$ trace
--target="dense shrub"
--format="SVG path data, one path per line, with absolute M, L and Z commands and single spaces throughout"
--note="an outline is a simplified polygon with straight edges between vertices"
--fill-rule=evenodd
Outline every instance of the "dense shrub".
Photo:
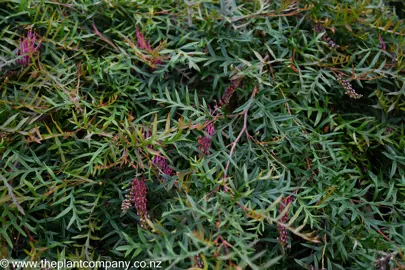
M 185 269 L 193 267 L 208 269 L 404 269 L 405 233 L 405 128 L 405 79 L 403 3 L 378 0 L 193 1 L 119 1 L 28 1 L 0 0 L 0 133 L 0 201 L 1 215 L 0 242 L 2 258 L 30 260 L 46 259 L 51 260 L 161 260 L 165 269 Z

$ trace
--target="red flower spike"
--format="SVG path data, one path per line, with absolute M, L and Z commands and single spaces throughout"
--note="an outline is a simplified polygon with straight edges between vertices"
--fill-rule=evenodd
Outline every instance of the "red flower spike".
M 161 156 L 155 156 L 152 161 L 152 162 L 159 170 L 159 175 L 161 176 L 164 174 L 169 176 L 173 176 L 174 174 L 173 170 L 170 167 L 168 163 L 166 158 Z M 161 177 L 162 180 L 165 180 L 163 179 L 165 178 Z
M 143 33 L 140 32 L 138 28 L 136 28 L 136 35 L 138 43 L 138 47 L 143 50 L 144 50 L 150 54 L 151 55 L 147 58 L 149 62 L 150 60 L 150 64 L 153 68 L 154 69 L 156 65 L 162 64 L 162 59 L 158 53 L 155 51 L 159 48 L 153 49 L 151 47 L 150 42 L 147 42 Z
M 288 239 L 289 239 L 287 230 L 285 227 L 278 224 L 277 227 L 279 233 L 279 237 L 277 238 L 279 242 L 282 246 L 286 246 L 287 244 L 287 248 L 290 248 L 290 246 L 288 246 Z M 288 198 L 283 198 L 280 205 L 279 212 L 282 213 L 286 207 L 290 207 L 289 206 L 293 200 L 293 197 L 291 196 L 286 197 Z M 285 224 L 288 223 L 288 211 L 281 219 L 280 221 Z
M 145 183 L 145 179 L 141 179 L 135 178 L 134 180 L 133 178 L 131 189 L 130 187 L 129 193 L 125 196 L 126 198 L 123 202 L 121 208 L 123 212 L 126 212 L 131 206 L 133 204 L 137 212 L 138 217 L 139 217 L 142 224 L 141 226 L 145 225 L 146 219 L 150 217 L 149 216 L 147 209 L 147 197 L 146 199 L 147 192 L 147 188 Z
M 215 133 L 215 128 L 213 123 L 211 123 L 206 126 L 205 131 L 206 135 L 203 137 L 200 136 L 198 140 L 198 149 L 205 155 L 209 155 L 210 151 L 211 143 L 213 134 Z
M 37 52 L 40 45 L 39 43 L 35 48 L 36 38 L 36 33 L 29 30 L 26 37 L 22 38 L 20 41 L 20 47 L 17 51 L 17 56 L 20 56 L 21 58 L 17 60 L 17 63 L 23 66 L 28 66 L 30 62 L 30 55 L 35 53 Z
M 141 33 L 140 32 L 138 28 L 136 28 L 136 35 L 138 43 L 139 48 L 140 48 L 149 52 L 152 52 L 152 50 L 149 42 L 146 42 L 144 35 Z
M 230 99 L 235 91 L 236 91 L 239 86 L 240 82 L 240 80 L 232 80 L 230 85 L 226 88 L 225 92 L 222 97 L 220 101 L 220 107 L 221 107 L 229 103 Z
M 386 46 L 382 37 L 379 32 L 378 37 L 381 49 L 382 50 L 386 51 L 384 50 L 386 50 Z

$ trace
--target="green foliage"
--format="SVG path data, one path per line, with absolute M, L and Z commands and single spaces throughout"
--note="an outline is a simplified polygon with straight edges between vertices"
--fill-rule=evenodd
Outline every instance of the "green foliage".
M 2 257 L 26 260 L 46 259 L 51 260 L 161 260 L 165 269 L 197 269 L 197 256 L 206 269 L 403 269 L 405 246 L 405 97 L 405 27 L 402 20 L 404 6 L 394 1 L 364 0 L 202 1 L 122 1 L 118 0 L 98 1 L 28 1 L 0 0 L 0 214 L 0 253 Z M 142 224 L 133 207 L 123 214 L 120 207 L 135 177 L 146 178 L 148 219 Z M 37 33 L 38 51 L 30 53 L 29 65 L 20 65 L 17 51 L 29 28 Z M 166 174 L 152 162 L 156 156 L 163 156 L 174 173 Z M 205 136 L 210 143 L 209 155 L 202 154 L 200 142 Z M 288 243 L 278 242 L 279 231 L 287 230 Z M 211 139 L 206 133 L 209 122 L 216 128 Z M 350 89 L 361 95 L 359 99 L 350 98 Z M 231 101 L 222 103 L 227 92 Z M 293 198 L 287 208 L 285 198 Z

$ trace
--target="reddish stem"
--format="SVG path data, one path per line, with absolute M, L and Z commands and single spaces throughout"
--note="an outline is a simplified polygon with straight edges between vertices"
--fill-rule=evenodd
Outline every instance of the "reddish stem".
M 232 144 L 231 151 L 230 149 L 229 159 L 227 162 L 224 173 L 224 179 L 225 181 L 227 177 L 227 173 L 230 165 L 230 161 L 235 150 L 237 144 L 241 138 L 244 132 L 245 134 L 246 132 L 247 137 L 250 137 L 248 133 L 247 132 L 247 124 L 248 112 L 250 108 L 251 104 L 249 104 L 243 113 L 244 117 L 244 123 L 242 129 L 239 134 L 235 140 Z M 258 90 L 257 85 L 253 90 L 251 94 L 250 100 L 253 100 Z M 227 188 L 225 183 L 225 191 L 227 191 Z

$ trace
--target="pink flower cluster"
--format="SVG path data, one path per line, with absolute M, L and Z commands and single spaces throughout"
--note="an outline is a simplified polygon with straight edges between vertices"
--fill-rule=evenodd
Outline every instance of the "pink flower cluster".
M 360 99 L 363 95 L 357 93 L 350 82 L 346 80 L 343 80 L 341 74 L 338 74 L 337 78 L 338 82 L 342 85 L 345 90 L 345 94 L 349 96 L 351 98 L 356 99 Z
M 322 40 L 328 44 L 328 46 L 334 49 L 337 49 L 341 47 L 333 41 L 328 35 L 324 27 L 318 24 L 315 26 L 315 30 L 317 34 L 322 33 L 326 33 L 322 36 Z
M 145 224 L 146 218 L 150 218 L 147 209 L 147 199 L 146 197 L 147 193 L 147 189 L 145 179 L 138 180 L 140 179 L 136 178 L 132 180 L 131 187 L 129 190 L 129 193 L 125 196 L 126 198 L 123 202 L 121 208 L 123 212 L 126 212 L 133 204 L 137 212 L 137 214 L 140 219 L 142 225 Z
M 205 131 L 205 135 L 198 138 L 198 149 L 206 156 L 210 154 L 211 143 L 212 141 L 212 136 L 214 135 L 215 131 L 214 123 L 208 123 L 204 131 Z M 231 80 L 231 84 L 227 87 L 224 93 L 219 102 L 219 106 L 216 105 L 213 111 L 210 107 L 210 114 L 215 117 L 217 110 L 224 106 L 228 104 L 232 96 L 239 86 L 241 81 L 242 80 L 238 79 L 236 80 Z
M 382 50 L 386 51 L 386 46 L 382 37 L 379 32 L 378 37 L 381 49 Z
M 163 175 L 172 176 L 175 174 L 174 173 L 173 169 L 171 169 L 165 157 L 156 155 L 152 160 L 152 164 L 156 167 L 158 168 L 160 177 L 162 180 L 166 180 L 161 176 Z M 150 130 L 146 131 L 146 129 L 143 133 L 145 139 L 148 139 L 151 135 L 152 134 Z M 150 145 L 147 147 L 151 149 L 153 148 L 152 145 Z
M 288 233 L 286 228 L 285 227 L 278 224 L 277 227 L 279 233 L 279 237 L 277 238 L 280 244 L 283 246 L 287 245 L 287 248 L 290 248 L 290 246 L 288 246 Z M 286 207 L 290 207 L 289 206 L 293 200 L 293 198 L 292 196 L 288 196 L 288 197 L 282 199 L 279 210 L 280 213 L 283 212 Z M 285 224 L 288 223 L 288 211 L 281 219 L 280 221 Z
M 196 255 L 194 259 L 195 259 L 196 265 L 194 265 L 198 268 L 203 269 L 204 267 L 204 263 L 200 254 L 199 254 L 197 255 Z
M 205 136 L 201 137 L 201 135 L 198 140 L 198 149 L 205 155 L 209 155 L 211 145 L 212 137 L 214 134 L 215 130 L 214 125 L 213 123 L 210 123 L 206 126 L 205 131 Z
M 136 35 L 138 43 L 138 47 L 143 50 L 147 51 L 149 53 L 153 53 L 153 51 L 154 51 L 151 47 L 150 42 L 146 41 L 145 37 L 144 37 L 143 33 L 140 32 L 138 28 L 136 28 Z M 151 58 L 150 56 L 150 63 L 151 61 L 152 65 L 161 64 L 162 62 L 162 60 L 160 56 L 158 55 L 154 55 L 152 54 Z
M 39 45 L 35 47 L 36 39 L 36 33 L 29 30 L 27 36 L 21 39 L 20 42 L 20 47 L 17 51 L 17 56 L 22 56 L 22 58 L 18 59 L 17 62 L 19 64 L 25 66 L 29 65 L 30 61 L 30 55 L 38 51 Z
M 161 156 L 155 156 L 152 161 L 152 162 L 159 170 L 159 172 L 160 176 L 165 175 L 171 176 L 175 174 L 174 173 L 172 169 L 170 167 L 168 163 L 166 158 Z M 164 180 L 164 178 L 162 177 L 160 178 Z
M 149 42 L 146 41 L 144 35 L 140 32 L 138 28 L 136 28 L 136 35 L 138 43 L 138 47 L 146 51 L 151 52 L 152 50 Z
M 240 80 L 232 80 L 230 86 L 229 84 L 225 91 L 225 92 L 222 97 L 220 101 L 220 107 L 221 107 L 229 103 L 230 99 L 235 91 L 236 91 L 239 86 L 240 82 Z

